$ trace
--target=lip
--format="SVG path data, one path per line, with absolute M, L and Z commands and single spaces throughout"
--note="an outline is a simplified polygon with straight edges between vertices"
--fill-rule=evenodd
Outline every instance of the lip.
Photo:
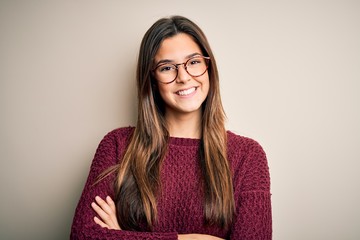
M 188 88 L 177 90 L 175 93 L 176 95 L 182 97 L 189 97 L 195 94 L 198 88 L 198 86 L 193 86 Z M 187 94 L 182 95 L 178 93 L 180 92 L 184 92 L 192 90 L 193 88 L 194 90 Z

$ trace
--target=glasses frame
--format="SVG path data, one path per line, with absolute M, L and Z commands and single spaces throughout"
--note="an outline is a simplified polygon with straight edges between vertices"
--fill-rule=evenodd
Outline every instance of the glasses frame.
M 154 76 L 156 74 L 155 71 L 160 67 L 164 65 L 172 65 L 174 66 L 176 70 L 176 74 L 174 79 L 172 81 L 166 82 L 161 81 L 157 79 L 156 80 L 161 83 L 165 84 L 169 84 L 175 81 L 178 76 L 179 68 L 180 65 L 183 65 L 185 70 L 187 73 L 188 74 L 193 77 L 199 77 L 205 74 L 209 66 L 209 63 L 211 59 L 212 58 L 200 55 L 197 55 L 190 58 L 186 61 L 182 63 L 175 64 L 169 63 L 164 63 L 157 65 L 152 71 Z M 204 58 L 206 62 L 206 68 L 202 74 L 197 75 L 193 75 L 188 72 L 187 67 L 187 63 L 194 58 Z

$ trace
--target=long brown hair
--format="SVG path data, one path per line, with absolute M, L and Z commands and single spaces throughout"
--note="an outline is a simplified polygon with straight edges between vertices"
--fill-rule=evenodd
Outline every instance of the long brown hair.
M 139 230 L 145 225 L 150 229 L 157 220 L 157 212 L 156 197 L 160 187 L 159 178 L 160 166 L 167 150 L 167 144 L 169 136 L 164 116 L 164 104 L 157 90 L 156 81 L 150 73 L 154 66 L 154 58 L 163 40 L 179 33 L 185 33 L 192 37 L 202 50 L 203 55 L 211 58 L 208 69 L 210 85 L 208 96 L 202 106 L 203 113 L 202 120 L 202 133 L 200 151 L 201 166 L 204 180 L 204 191 L 205 195 L 204 204 L 205 222 L 210 225 L 214 224 L 224 227 L 228 227 L 233 216 L 234 208 L 232 177 L 227 158 L 226 146 L 227 142 L 225 127 L 225 116 L 220 97 L 219 80 L 216 62 L 208 42 L 202 30 L 194 23 L 188 19 L 180 16 L 175 16 L 168 18 L 163 18 L 154 23 L 145 34 L 141 43 L 137 67 L 138 113 L 137 123 L 126 151 L 120 163 L 117 167 L 117 176 L 115 184 L 115 198 L 118 220 L 122 229 Z

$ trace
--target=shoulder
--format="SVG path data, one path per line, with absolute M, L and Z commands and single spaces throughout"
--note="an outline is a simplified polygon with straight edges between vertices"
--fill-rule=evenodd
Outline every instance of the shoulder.
M 262 166 L 267 170 L 267 161 L 266 154 L 264 151 L 262 146 L 254 139 L 236 134 L 230 131 L 227 131 L 227 149 L 228 159 L 234 171 L 241 170 L 239 169 L 245 170 L 251 168 Z
M 228 159 L 230 163 L 232 170 L 234 174 L 234 182 L 237 188 L 241 190 L 242 192 L 247 191 L 269 191 L 270 187 L 270 180 L 269 169 L 266 155 L 261 145 L 256 141 L 250 138 L 238 135 L 228 131 Z
M 123 128 L 118 128 L 111 131 L 106 134 L 100 142 L 95 155 L 95 158 L 99 158 L 104 159 L 109 158 L 116 159 L 123 153 L 127 146 L 129 142 L 131 136 L 134 130 L 134 127 L 121 127 Z
M 234 155 L 241 154 L 241 155 L 248 154 L 255 152 L 264 153 L 264 151 L 261 145 L 255 140 L 251 138 L 243 136 L 236 134 L 231 131 L 227 131 L 227 138 L 228 138 L 227 142 L 228 154 L 236 154 Z
M 107 133 L 102 140 L 103 141 L 111 141 L 119 143 L 128 140 L 134 131 L 135 128 L 131 126 L 127 126 L 129 127 L 125 127 L 117 128 Z

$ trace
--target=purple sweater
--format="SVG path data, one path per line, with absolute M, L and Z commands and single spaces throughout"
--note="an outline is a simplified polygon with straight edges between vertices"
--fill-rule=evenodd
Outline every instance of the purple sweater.
M 270 190 L 270 179 L 268 166 L 265 154 L 260 145 L 253 140 L 228 132 L 228 158 L 233 175 L 234 194 L 236 209 L 231 227 L 227 231 L 215 226 L 204 226 L 203 193 L 200 182 L 201 172 L 199 161 L 199 152 L 200 140 L 184 138 L 170 138 L 168 152 L 164 160 L 160 173 L 161 183 L 161 192 L 157 199 L 158 220 L 154 225 L 153 232 L 136 232 L 132 231 L 103 229 L 92 220 L 96 214 L 91 207 L 91 203 L 97 195 L 104 199 L 107 195 L 114 197 L 113 183 L 115 174 L 108 177 L 99 183 L 93 186 L 94 182 L 100 173 L 118 162 L 126 147 L 134 128 L 129 127 L 114 130 L 106 135 L 99 145 L 92 163 L 87 181 L 76 209 L 71 231 L 71 239 L 127 239 L 132 240 L 139 239 L 157 239 L 178 240 L 178 234 L 195 233 L 211 235 L 226 239 L 239 240 L 252 240 L 256 239 L 267 240 L 272 238 L 272 224 Z

